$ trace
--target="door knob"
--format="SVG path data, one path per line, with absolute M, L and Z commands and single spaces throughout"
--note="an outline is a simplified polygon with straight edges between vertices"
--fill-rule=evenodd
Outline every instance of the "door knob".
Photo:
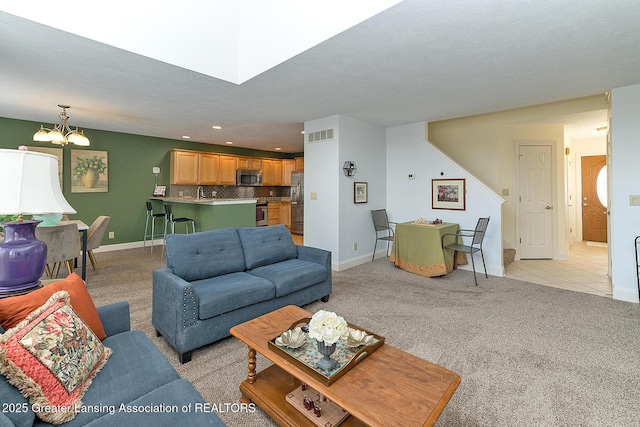
M 583 206 L 588 206 L 588 203 L 583 203 Z
M 551 210 L 554 208 L 551 206 L 545 206 L 545 209 L 547 210 Z

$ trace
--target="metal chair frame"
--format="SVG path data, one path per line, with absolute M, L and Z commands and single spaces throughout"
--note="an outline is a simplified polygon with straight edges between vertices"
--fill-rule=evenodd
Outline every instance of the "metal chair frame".
M 153 213 L 152 202 L 146 201 L 146 217 L 144 237 L 143 244 L 143 248 L 146 248 L 146 242 L 148 238 L 150 238 L 151 244 L 151 253 L 153 253 L 154 241 L 157 238 L 164 237 L 164 233 L 160 233 L 156 235 L 155 230 L 155 219 L 162 218 L 164 222 L 166 215 L 165 213 Z M 150 219 L 151 221 L 151 234 L 148 234 L 148 230 Z
M 379 209 L 377 210 L 371 210 L 371 213 L 375 231 L 376 237 L 372 258 L 372 263 L 375 259 L 376 249 L 378 240 L 387 241 L 387 258 L 389 255 L 389 248 L 390 242 L 393 242 L 394 238 L 394 231 L 389 224 L 395 224 L 395 222 L 390 222 L 385 209 Z M 385 236 L 380 236 L 378 232 L 385 232 L 388 234 Z
M 474 254 L 480 252 L 482 260 L 486 279 L 488 277 L 482 246 L 490 218 L 479 218 L 476 226 L 474 230 L 464 229 L 460 229 L 459 232 L 454 234 L 450 233 L 444 234 L 442 237 L 442 245 L 443 249 L 447 249 L 454 250 L 454 261 L 458 251 L 461 252 L 470 254 L 474 276 L 475 285 L 478 286 L 474 258 Z M 459 237 L 463 238 L 472 238 L 471 244 L 469 245 L 458 243 Z M 445 245 L 444 242 L 446 236 L 455 236 L 455 243 Z
M 175 234 L 175 223 L 185 223 L 185 233 L 189 234 L 189 228 L 188 223 L 191 222 L 192 228 L 193 233 L 195 233 L 195 222 L 192 218 L 182 217 L 174 218 L 172 212 L 171 205 L 165 203 L 164 207 L 165 213 L 164 236 L 164 241 L 162 254 L 162 258 L 164 257 L 166 244 L 167 226 L 170 222 L 171 226 L 171 234 Z

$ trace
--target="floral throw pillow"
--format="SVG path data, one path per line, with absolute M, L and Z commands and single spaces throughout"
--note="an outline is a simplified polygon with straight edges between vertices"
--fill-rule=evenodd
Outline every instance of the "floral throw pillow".
M 29 399 L 36 414 L 41 420 L 54 424 L 60 424 L 71 420 L 81 408 L 81 399 L 94 378 L 107 361 L 111 353 L 73 310 L 69 302 L 69 294 L 65 291 L 59 291 L 52 295 L 44 305 L 30 314 L 15 327 L 10 329 L 0 336 L 0 372 Z

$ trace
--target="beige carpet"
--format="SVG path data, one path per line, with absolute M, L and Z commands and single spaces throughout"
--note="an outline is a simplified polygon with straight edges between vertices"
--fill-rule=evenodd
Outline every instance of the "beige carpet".
M 635 304 L 503 278 L 479 279 L 479 287 L 474 286 L 471 273 L 460 270 L 441 278 L 428 279 L 396 269 L 383 258 L 333 275 L 334 291 L 328 304 L 317 302 L 305 307 L 312 312 L 321 308 L 335 311 L 351 322 L 385 336 L 387 343 L 457 372 L 463 381 L 436 425 L 445 426 L 640 426 L 640 307 Z M 195 351 L 191 362 L 180 366 L 175 351 L 161 338 L 156 338 L 151 323 L 151 271 L 164 265 L 159 253 L 133 249 L 96 254 L 101 271 L 100 276 L 88 268 L 88 287 L 97 305 L 126 299 L 131 304 L 133 328 L 143 330 L 168 358 L 182 376 L 191 381 L 208 402 L 223 407 L 239 400 L 238 385 L 246 376 L 246 346 L 231 337 Z M 220 412 L 219 416 L 230 426 L 269 426 L 276 425 L 259 409 L 256 413 Z M 266 367 L 265 359 L 259 356 L 258 369 Z M 406 399 L 419 399 L 420 395 L 409 395 Z

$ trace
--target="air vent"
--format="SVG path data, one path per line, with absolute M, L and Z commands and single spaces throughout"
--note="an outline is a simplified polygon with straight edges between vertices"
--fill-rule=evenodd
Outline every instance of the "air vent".
M 314 132 L 312 132 L 308 134 L 308 142 L 311 143 L 327 140 L 333 139 L 334 137 L 334 130 L 332 129 L 327 129 L 329 130 L 325 130 Z

